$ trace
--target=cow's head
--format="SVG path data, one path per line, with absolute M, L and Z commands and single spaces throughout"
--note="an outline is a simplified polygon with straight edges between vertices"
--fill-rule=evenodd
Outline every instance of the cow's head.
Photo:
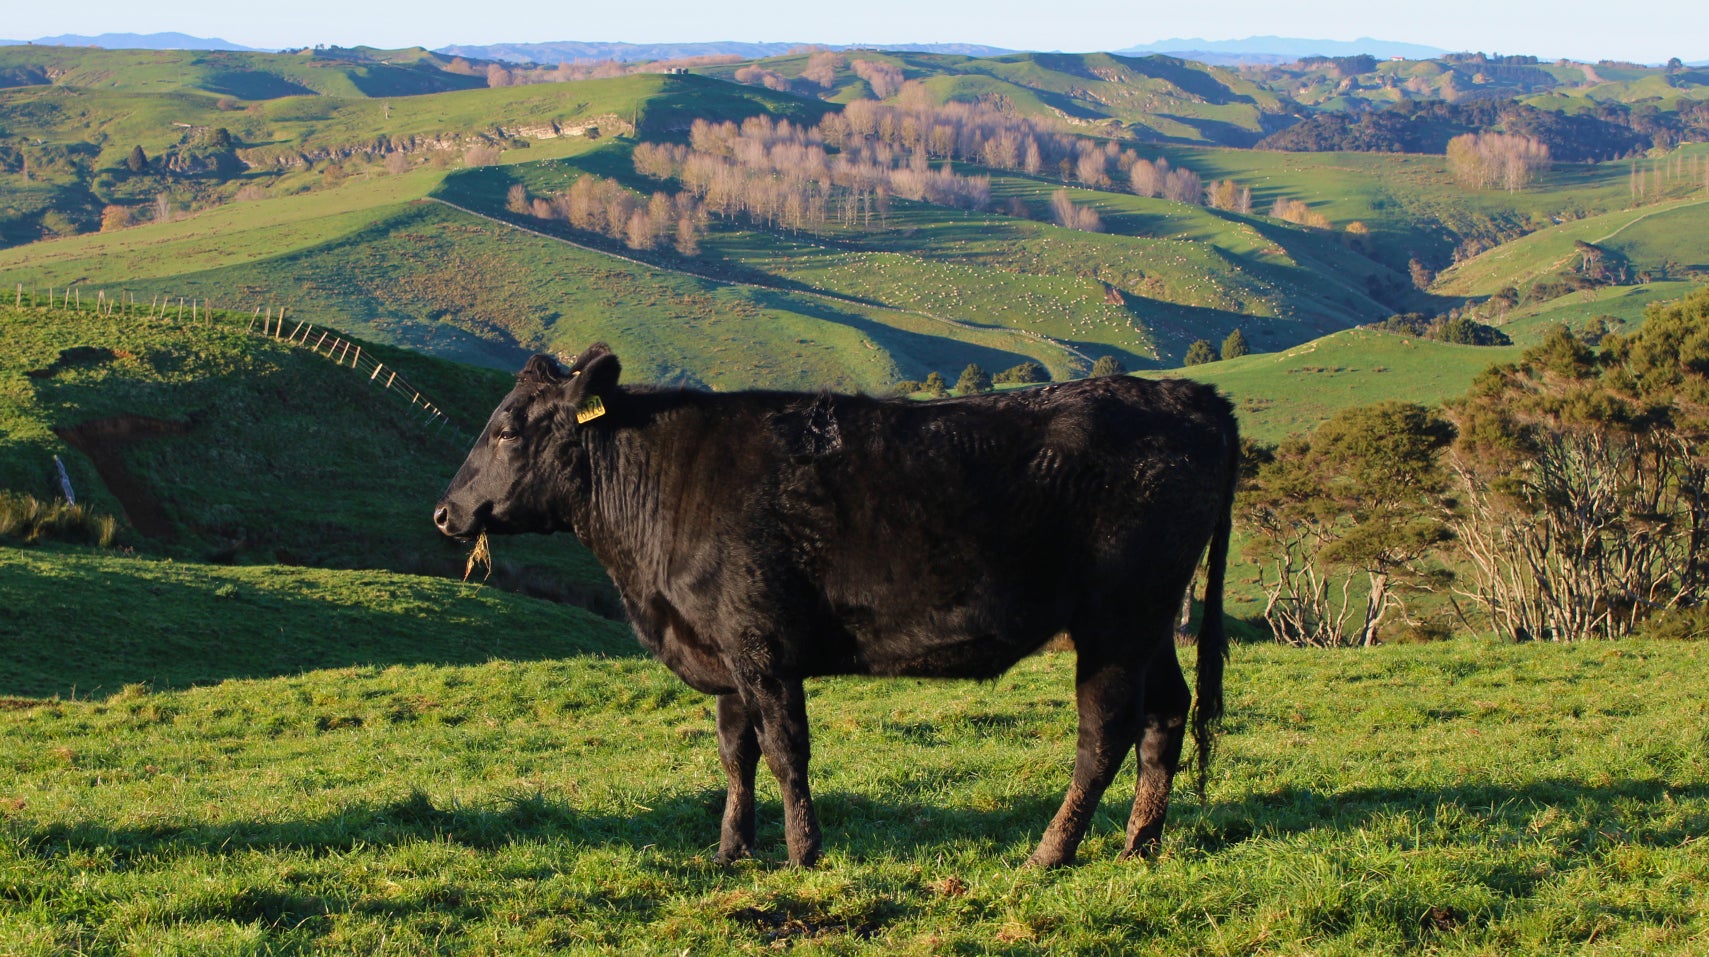
M 602 427 L 605 404 L 614 398 L 621 368 L 617 357 L 602 343 L 584 352 L 567 371 L 546 355 L 533 356 L 518 375 L 516 386 L 498 406 L 434 511 L 434 523 L 444 535 L 467 541 L 485 532 L 504 534 L 527 532 L 547 533 L 569 528 L 569 508 L 578 493 L 583 465 L 577 430 Z

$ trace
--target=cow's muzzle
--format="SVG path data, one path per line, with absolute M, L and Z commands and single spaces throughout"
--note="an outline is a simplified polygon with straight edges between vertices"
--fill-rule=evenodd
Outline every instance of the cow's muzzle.
M 460 541 L 473 540 L 479 533 L 481 524 L 477 516 L 459 517 L 456 510 L 448 502 L 440 502 L 433 513 L 434 526 L 444 535 Z

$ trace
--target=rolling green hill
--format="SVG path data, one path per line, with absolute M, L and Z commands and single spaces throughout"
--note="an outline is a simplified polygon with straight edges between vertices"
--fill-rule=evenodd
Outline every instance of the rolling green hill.
M 1432 290 L 1448 295 L 1487 296 L 1508 285 L 1524 292 L 1542 280 L 1558 277 L 1581 258 L 1576 243 L 1587 243 L 1604 250 L 1636 272 L 1651 272 L 1680 279 L 1690 272 L 1709 274 L 1709 253 L 1701 239 L 1709 225 L 1709 199 L 1701 197 L 1617 211 L 1562 224 L 1524 236 L 1461 263 L 1440 274 Z
M 1387 314 L 1366 290 L 1402 282 L 1394 272 L 1352 252 L 1332 233 L 1114 192 L 1075 190 L 1075 201 L 1100 210 L 1111 232 L 1095 235 L 1008 216 L 967 214 L 900 202 L 880 229 L 838 229 L 822 238 L 717 224 L 696 261 L 659 259 L 649 268 L 441 207 L 410 205 L 433 194 L 473 211 L 504 218 L 506 189 L 517 183 L 541 195 L 587 173 L 626 176 L 637 189 L 652 186 L 629 172 L 625 145 L 580 139 L 507 154 L 505 165 L 448 174 L 431 168 L 344 182 L 339 188 L 222 206 L 190 218 L 0 251 L 0 278 L 33 289 L 79 285 L 199 298 L 246 310 L 262 303 L 288 307 L 371 338 L 510 369 L 532 349 L 574 350 L 605 337 L 657 377 L 715 384 L 881 388 L 934 370 L 954 375 L 970 361 L 996 370 L 1033 358 L 1063 377 L 1084 369 L 1100 354 L 1118 354 L 1132 366 L 1174 364 L 1189 342 L 1244 326 L 1262 348 L 1280 348 Z M 993 194 L 1044 211 L 1056 183 L 1009 174 L 993 178 Z M 521 226 L 587 242 L 548 223 L 511 216 Z M 454 281 L 445 281 L 445 263 L 459 264 Z M 771 287 L 731 286 L 729 278 Z
M 129 90 L 74 86 L 69 79 L 0 93 L 16 129 L 75 146 L 61 166 L 0 177 L 13 197 L 84 191 L 87 206 L 144 194 L 157 181 L 207 205 L 154 222 L 0 249 L 0 284 L 39 292 L 71 286 L 145 298 L 185 296 L 244 311 L 280 307 L 371 340 L 508 370 L 533 350 L 576 351 L 595 339 L 612 342 L 637 377 L 725 388 L 753 386 L 882 390 L 936 370 L 952 379 L 971 361 L 993 372 L 1032 359 L 1060 378 L 1081 374 L 1103 354 L 1142 370 L 1177 366 L 1190 343 L 1241 329 L 1260 352 L 1277 353 L 1398 311 L 1439 312 L 1492 294 L 1502 255 L 1545 263 L 1575 236 L 1614 233 L 1610 252 L 1657 270 L 1652 288 L 1520 303 L 1508 318 L 1521 339 L 1554 320 L 1589 326 L 1605 315 L 1629 324 L 1697 266 L 1690 240 L 1696 201 L 1620 211 L 1633 201 L 1633 164 L 1562 164 L 1527 191 L 1468 191 L 1454 183 L 1441 158 L 1414 155 L 1281 153 L 1172 144 L 1138 146 L 1139 154 L 1251 189 L 1253 215 L 1068 184 L 1063 197 L 1100 215 L 1102 233 L 1048 225 L 1061 178 L 954 164 L 958 174 L 989 177 L 991 206 L 977 213 L 892 198 L 875 221 L 800 231 L 713 219 L 697 256 L 633 252 L 621 244 L 507 208 L 511 188 L 544 198 L 586 174 L 615 178 L 640 195 L 677 186 L 639 177 L 628 162 L 634 138 L 680 140 L 693 117 L 736 120 L 761 113 L 809 123 L 832 106 L 821 100 L 693 75 L 644 75 L 398 97 L 290 95 L 222 110 L 198 72 L 171 88 L 145 57 Z M 1048 96 L 1144 100 L 1157 83 L 1210 107 L 1279 107 L 1240 75 L 1162 58 L 1032 55 L 994 58 L 872 54 L 873 60 L 930 84 L 1004 84 Z M 121 172 L 125 144 L 178 110 L 200 110 L 189 129 L 223 129 L 248 170 L 234 176 Z M 1278 200 L 1301 201 L 1323 224 L 1307 228 L 1262 215 Z M 844 56 L 821 92 L 833 98 L 868 82 Z M 1441 265 L 1464 258 L 1424 295 L 1412 289 L 1408 264 Z M 194 154 L 198 146 L 159 140 L 143 148 L 156 161 Z M 765 61 L 777 73 L 806 74 L 812 55 Z M 452 147 L 481 142 L 488 155 L 463 157 Z
M 104 227 L 103 210 L 117 206 L 127 221 L 156 218 L 160 196 L 174 210 L 205 208 L 239 198 L 316 189 L 352 177 L 429 165 L 444 169 L 473 148 L 538 148 L 549 155 L 573 139 L 637 130 L 668 135 L 686 128 L 696 115 L 738 120 L 760 113 L 811 122 L 829 105 L 695 76 L 644 74 L 579 82 L 493 88 L 467 88 L 367 94 L 358 90 L 308 91 L 247 101 L 205 90 L 190 62 L 207 54 L 173 53 L 157 64 L 152 51 L 116 51 L 128 55 L 105 65 L 118 77 L 142 76 L 136 82 L 79 86 L 68 82 L 0 89 L 0 246 L 91 231 Z M 148 78 L 180 67 L 185 75 L 159 89 Z M 268 64 L 296 64 L 286 55 L 240 54 L 246 57 L 272 57 Z M 65 78 L 95 82 L 94 74 L 73 71 Z M 129 168 L 136 149 L 144 161 L 138 169 Z
M 1463 394 L 1477 374 L 1492 365 L 1517 359 L 1520 347 L 1483 347 L 1448 344 L 1364 329 L 1352 329 L 1276 353 L 1258 354 L 1168 371 L 1167 375 L 1187 377 L 1217 386 L 1236 404 L 1242 435 L 1266 443 L 1276 444 L 1292 433 L 1308 431 L 1343 408 L 1395 399 L 1431 404 Z
M 9 345 L 0 356 L 0 489 L 46 501 L 60 496 L 53 457 L 61 457 L 80 503 L 127 520 L 121 543 L 146 554 L 235 563 L 268 563 L 461 574 L 466 550 L 443 539 L 428 521 L 433 503 L 461 461 L 468 439 L 509 386 L 509 377 L 367 342 L 362 348 L 431 399 L 463 430 L 453 431 L 424 415 L 416 403 L 380 387 L 382 380 L 255 331 L 249 315 L 149 314 L 147 299 L 136 313 L 97 310 L 92 296 L 76 309 L 0 305 L 0 334 Z M 597 605 L 606 588 L 604 574 L 572 540 L 561 538 L 507 542 L 496 551 L 503 582 Z
M 451 59 L 422 49 L 391 50 L 330 48 L 291 54 L 219 51 L 133 50 L 31 45 L 0 48 L 0 86 L 57 86 L 87 90 L 114 90 L 150 94 L 190 91 L 252 101 L 315 94 L 337 97 L 407 96 L 486 86 L 485 74 L 448 72 Z
M 904 81 L 919 81 L 932 102 L 982 102 L 1147 141 L 1248 145 L 1291 122 L 1286 99 L 1233 71 L 1161 55 L 1137 58 L 1105 53 L 1073 54 L 1024 53 L 993 57 L 875 51 L 851 51 L 837 57 L 833 83 L 827 88 L 802 77 L 812 61 L 806 54 L 756 60 L 756 64 L 793 82 L 796 91 L 840 102 L 873 95 L 872 86 L 851 67 L 855 60 L 886 64 L 898 69 Z M 743 65 L 729 64 L 697 68 L 697 72 L 735 80 Z

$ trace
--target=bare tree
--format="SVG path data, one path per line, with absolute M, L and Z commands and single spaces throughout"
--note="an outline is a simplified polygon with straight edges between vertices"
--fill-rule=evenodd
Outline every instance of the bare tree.
M 827 51 L 820 51 L 809 56 L 808 63 L 800 76 L 826 89 L 833 87 L 836 81 L 836 72 L 847 62 L 843 55 Z
M 1107 187 L 1110 183 L 1108 172 L 1108 157 L 1100 150 L 1090 150 L 1080 154 L 1076 161 L 1075 178 L 1081 183 L 1089 187 L 1100 188 Z
M 1498 185 L 1512 192 L 1522 189 L 1549 167 L 1551 160 L 1547 145 L 1531 137 L 1498 133 L 1468 133 L 1451 139 L 1445 152 L 1449 169 L 1462 184 L 1472 189 L 1487 189 Z
M 1058 225 L 1068 228 L 1092 232 L 1102 232 L 1101 219 L 1096 211 L 1089 207 L 1081 207 L 1073 202 L 1067 189 L 1059 189 L 1052 194 L 1052 208 L 1054 219 Z
M 853 71 L 868 84 L 875 97 L 881 100 L 890 98 L 900 90 L 903 82 L 903 74 L 900 68 L 888 62 L 857 59 L 850 64 Z
M 510 212 L 521 215 L 527 214 L 532 208 L 530 198 L 526 187 L 520 183 L 515 183 L 508 189 L 506 198 L 505 209 Z
M 1163 189 L 1165 198 L 1178 202 L 1192 204 L 1202 204 L 1204 197 L 1204 190 L 1199 177 L 1193 171 L 1183 168 L 1177 168 L 1168 173 Z

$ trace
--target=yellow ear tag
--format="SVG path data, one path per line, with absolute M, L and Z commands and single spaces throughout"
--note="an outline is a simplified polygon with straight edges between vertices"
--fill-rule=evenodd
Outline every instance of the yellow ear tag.
M 600 396 L 590 395 L 578 405 L 575 415 L 577 423 L 582 424 L 602 416 L 607 413 Z

